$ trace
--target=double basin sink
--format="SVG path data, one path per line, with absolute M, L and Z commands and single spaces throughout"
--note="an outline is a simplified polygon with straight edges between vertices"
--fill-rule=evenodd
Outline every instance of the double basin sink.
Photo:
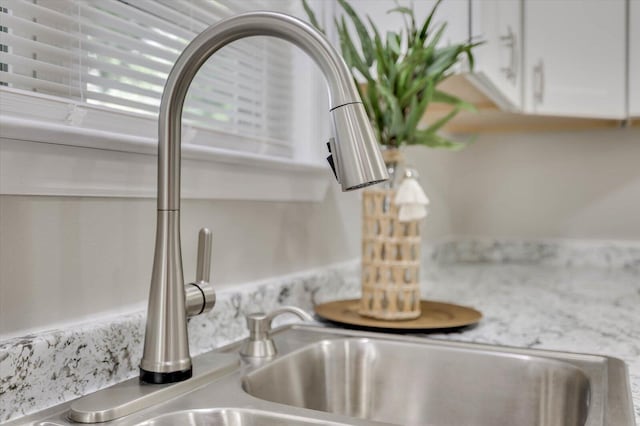
M 280 425 L 408 425 L 495 426 L 504 425 L 535 426 L 630 426 L 635 425 L 626 368 L 622 361 L 610 357 L 437 341 L 420 338 L 351 331 L 304 325 L 293 325 L 278 329 L 273 336 L 279 354 L 271 360 L 245 360 L 221 376 L 164 402 L 110 422 L 114 425 L 209 425 L 213 426 Z M 68 424 L 69 403 L 28 418 L 29 424 L 43 426 Z M 238 353 L 240 342 L 200 357 L 213 357 Z

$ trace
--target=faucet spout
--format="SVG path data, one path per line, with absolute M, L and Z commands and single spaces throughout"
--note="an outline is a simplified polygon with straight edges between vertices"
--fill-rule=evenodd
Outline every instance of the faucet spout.
M 155 254 L 151 281 L 143 357 L 140 366 L 142 380 L 152 383 L 165 383 L 183 380 L 191 376 L 191 361 L 188 344 L 180 236 L 180 217 L 181 126 L 183 105 L 189 87 L 197 72 L 210 56 L 229 43 L 242 38 L 256 36 L 271 36 L 286 40 L 299 47 L 315 60 L 325 77 L 329 92 L 329 110 L 333 119 L 334 138 L 331 148 L 338 180 L 345 191 L 355 189 L 388 179 L 388 175 L 372 130 L 348 67 L 326 38 L 310 25 L 291 16 L 267 11 L 245 13 L 221 21 L 207 28 L 188 45 L 178 59 L 168 77 L 162 97 L 159 118 L 158 177 L 158 204 Z

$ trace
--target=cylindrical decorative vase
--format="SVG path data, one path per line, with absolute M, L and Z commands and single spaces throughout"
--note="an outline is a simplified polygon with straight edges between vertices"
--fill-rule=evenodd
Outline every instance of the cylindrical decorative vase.
M 419 267 L 420 263 L 420 220 L 401 223 L 398 219 L 398 209 L 394 202 L 395 192 L 394 188 L 374 188 L 363 191 L 362 267 L 362 295 L 359 310 L 359 315 L 386 320 L 408 320 L 421 316 L 420 305 Z M 395 169 L 399 162 L 397 152 L 393 156 Z

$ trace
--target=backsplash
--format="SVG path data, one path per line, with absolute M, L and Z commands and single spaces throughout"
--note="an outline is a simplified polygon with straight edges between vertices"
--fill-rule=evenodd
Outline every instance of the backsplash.
M 640 269 L 640 243 L 632 242 L 606 241 L 554 240 L 537 240 L 477 239 L 451 238 L 429 247 L 424 250 L 423 261 L 446 264 L 453 263 L 534 263 L 543 265 L 565 267 L 585 267 L 608 268 Z
M 0 422 L 20 417 L 83 395 L 135 376 L 138 370 L 144 336 L 144 311 L 61 330 L 55 330 L 0 342 Z M 244 314 L 259 311 L 267 312 L 283 305 L 294 305 L 310 311 L 316 303 L 343 298 L 357 298 L 360 292 L 359 261 L 356 260 L 309 271 L 260 281 L 217 292 L 217 305 L 209 313 L 189 320 L 189 333 L 191 351 L 195 356 L 247 336 Z M 492 263 L 516 263 L 537 264 L 567 268 L 582 267 L 625 269 L 634 274 L 640 265 L 640 245 L 634 243 L 563 241 L 531 241 L 476 239 L 450 239 L 425 247 L 423 251 L 423 264 Z M 422 280 L 429 275 L 426 270 Z
M 138 372 L 138 363 L 141 357 L 144 337 L 144 311 L 70 329 L 56 330 L 0 342 L 0 423 L 70 400 L 135 376 Z M 357 297 L 359 289 L 359 265 L 357 260 L 320 269 L 261 281 L 218 292 L 216 305 L 212 311 L 189 320 L 189 340 L 192 355 L 198 355 L 247 336 L 244 314 L 261 311 L 268 312 L 282 305 L 295 305 L 311 312 L 314 304 L 337 298 Z

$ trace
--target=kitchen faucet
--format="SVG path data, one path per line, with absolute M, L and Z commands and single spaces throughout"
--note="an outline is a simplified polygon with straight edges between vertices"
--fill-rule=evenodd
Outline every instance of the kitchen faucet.
M 209 27 L 194 39 L 178 58 L 167 79 L 160 106 L 159 123 L 157 219 L 154 262 L 150 286 L 143 356 L 140 365 L 140 379 L 148 383 L 168 383 L 182 381 L 192 376 L 192 364 L 189 352 L 187 329 L 187 312 L 197 314 L 211 308 L 215 295 L 209 287 L 184 288 L 180 235 L 180 216 L 181 126 L 183 105 L 189 87 L 198 70 L 209 57 L 226 45 L 241 38 L 256 36 L 271 36 L 286 40 L 299 47 L 315 60 L 325 77 L 329 92 L 329 110 L 332 117 L 334 137 L 329 140 L 329 162 L 344 192 L 388 180 L 388 175 L 372 129 L 348 67 L 326 38 L 310 25 L 294 17 L 274 12 L 261 11 L 245 13 L 225 19 Z M 186 300 L 185 292 L 195 293 L 199 309 Z M 202 240 L 200 253 L 206 252 L 206 240 L 211 238 L 205 233 Z M 209 269 L 199 263 L 198 269 Z

